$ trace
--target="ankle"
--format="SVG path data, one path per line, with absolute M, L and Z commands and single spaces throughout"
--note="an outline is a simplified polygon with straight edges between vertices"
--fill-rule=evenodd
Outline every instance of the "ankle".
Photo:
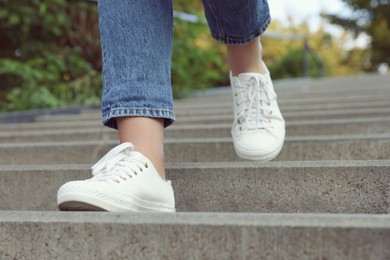
M 144 117 L 122 117 L 117 119 L 119 134 L 119 138 L 121 143 L 128 142 L 132 143 L 135 147 L 135 149 L 149 159 L 153 164 L 160 176 L 165 180 L 164 163 L 164 129 L 163 120 L 154 118 Z
M 264 63 L 265 62 L 260 62 L 262 63 L 257 66 L 256 66 L 241 68 L 233 70 L 233 67 L 231 71 L 233 76 L 237 77 L 239 75 L 243 73 L 252 73 L 267 74 L 269 73 L 267 68 Z
M 252 41 L 248 43 L 241 45 L 235 45 L 227 46 L 227 51 L 230 68 L 234 77 L 242 73 L 247 73 L 251 72 L 263 74 L 267 74 L 268 70 L 265 65 L 262 59 L 262 54 L 263 50 L 259 38 L 257 38 Z
M 154 167 L 162 179 L 165 180 L 165 164 L 164 153 L 162 152 L 156 152 L 155 150 L 147 149 L 142 149 L 145 148 L 141 146 L 139 150 L 135 145 L 135 150 L 143 155 L 149 159 L 152 163 Z

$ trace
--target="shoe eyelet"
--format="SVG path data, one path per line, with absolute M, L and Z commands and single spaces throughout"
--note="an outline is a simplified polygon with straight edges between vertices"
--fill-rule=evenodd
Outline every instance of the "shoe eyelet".
M 146 162 L 145 164 L 145 168 L 149 168 L 148 164 Z

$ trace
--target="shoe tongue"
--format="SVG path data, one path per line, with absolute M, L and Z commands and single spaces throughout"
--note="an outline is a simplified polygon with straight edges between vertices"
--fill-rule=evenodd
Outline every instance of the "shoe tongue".
M 145 156 L 141 153 L 136 151 L 133 151 L 132 153 L 131 151 L 130 158 L 132 158 L 143 163 L 147 163 L 151 169 L 155 172 L 157 172 L 153 163 Z
M 141 153 L 136 151 L 132 151 L 129 156 L 131 157 L 129 158 L 133 158 L 141 161 L 146 162 L 151 164 L 151 161 L 145 156 Z
M 95 175 L 101 172 L 107 165 L 110 161 L 119 156 L 123 153 L 130 153 L 134 151 L 134 147 L 132 143 L 126 142 L 121 144 L 120 144 L 115 147 L 112 149 L 103 157 L 95 164 L 92 167 L 92 174 Z M 125 151 L 129 149 L 129 152 Z
M 267 73 L 268 74 L 252 73 L 242 73 L 237 76 L 237 78 L 241 81 L 247 81 L 254 77 L 256 77 L 260 79 L 260 80 L 264 80 L 268 78 L 269 74 Z
M 137 158 L 138 159 L 146 157 L 144 156 L 139 152 L 135 151 L 133 151 L 128 155 L 132 158 Z

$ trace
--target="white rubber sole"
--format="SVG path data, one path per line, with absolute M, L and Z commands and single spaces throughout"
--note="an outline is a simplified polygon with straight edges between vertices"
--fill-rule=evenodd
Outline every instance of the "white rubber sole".
M 102 198 L 91 196 L 85 193 L 78 193 L 75 192 L 71 193 L 59 194 L 57 197 L 57 202 L 58 208 L 62 211 L 99 211 L 122 212 L 175 212 L 175 208 L 170 207 L 164 204 L 153 202 L 148 202 L 142 203 L 142 200 L 138 199 L 126 199 L 125 203 L 119 199 L 114 199 L 106 200 Z
M 281 151 L 283 147 L 284 143 L 284 138 L 283 140 L 275 149 L 270 151 L 266 153 L 264 153 L 253 151 L 248 151 L 237 148 L 237 147 L 234 141 L 234 148 L 236 153 L 240 158 L 248 160 L 265 161 L 270 161 L 277 157 Z

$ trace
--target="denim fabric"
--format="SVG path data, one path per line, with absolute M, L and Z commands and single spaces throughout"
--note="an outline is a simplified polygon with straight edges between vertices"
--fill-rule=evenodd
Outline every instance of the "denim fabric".
M 267 0 L 202 0 L 205 8 L 205 13 L 213 38 L 222 43 L 228 45 L 234 45 L 247 43 L 259 36 L 266 30 L 270 22 L 270 14 Z
M 175 119 L 173 111 L 173 101 L 171 85 L 171 66 L 173 21 L 172 0 L 119 0 L 114 2 L 107 0 L 99 0 L 98 4 L 103 63 L 103 81 L 102 116 L 103 124 L 109 127 L 117 128 L 115 117 L 138 116 L 158 118 L 163 118 L 165 127 L 173 123 Z M 212 35 L 215 39 L 225 44 L 242 44 L 250 41 L 264 32 L 270 21 L 268 5 L 267 0 L 203 0 L 206 15 Z

